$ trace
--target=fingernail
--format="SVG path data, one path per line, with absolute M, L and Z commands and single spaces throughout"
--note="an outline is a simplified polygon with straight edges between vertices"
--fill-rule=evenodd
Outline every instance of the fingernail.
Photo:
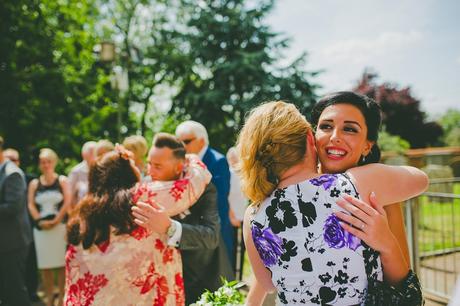
M 376 196 L 374 191 L 372 191 L 370 195 L 371 197 L 375 197 Z

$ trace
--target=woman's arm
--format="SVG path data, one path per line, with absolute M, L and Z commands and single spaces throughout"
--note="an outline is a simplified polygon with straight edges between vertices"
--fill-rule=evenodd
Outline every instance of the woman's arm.
M 409 271 L 409 265 L 405 258 L 397 239 L 392 233 L 389 227 L 385 210 L 377 202 L 374 194 L 370 194 L 370 205 L 356 198 L 347 195 L 337 201 L 338 205 L 352 214 L 351 215 L 338 211 L 335 215 L 345 222 L 341 222 L 342 227 L 349 232 L 362 240 L 372 248 L 380 252 L 384 275 L 385 280 L 391 285 L 397 285 L 406 278 Z
M 212 176 L 206 167 L 196 155 L 187 155 L 187 164 L 185 173 L 183 177 L 175 181 L 155 181 L 148 183 L 137 184 L 132 190 L 134 203 L 140 202 L 144 202 L 152 205 L 154 203 L 163 207 L 169 216 L 173 216 L 182 213 L 197 201 L 201 197 L 210 181 Z
M 270 271 L 267 270 L 262 261 L 256 249 L 252 238 L 251 229 L 251 215 L 252 207 L 248 207 L 245 213 L 243 225 L 243 235 L 247 253 L 253 271 L 256 278 L 256 280 L 263 289 L 268 292 L 272 292 L 276 289 L 273 284 L 271 278 Z M 256 303 L 251 305 L 257 305 Z
M 53 221 L 57 224 L 62 221 L 62 220 L 68 211 L 70 207 L 72 198 L 71 189 L 67 177 L 63 176 L 59 176 L 59 182 L 62 190 L 63 196 L 63 204 L 60 209 L 58 213 L 58 214 Z
M 267 292 L 266 291 L 263 287 L 257 280 L 255 277 L 250 285 L 250 289 L 246 298 L 246 301 L 245 306 L 259 306 L 263 305 Z
M 34 179 L 29 183 L 28 194 L 28 206 L 29 212 L 32 217 L 35 221 L 39 219 L 41 217 L 39 212 L 36 206 L 34 196 L 35 198 L 35 194 L 38 184 L 38 179 Z
M 380 164 L 370 164 L 364 166 L 356 167 L 346 171 L 354 182 L 356 187 L 361 195 L 368 195 L 373 192 L 377 195 L 380 204 L 384 206 L 394 203 L 403 201 L 416 196 L 424 192 L 428 187 L 429 182 L 428 177 L 424 172 L 414 167 L 406 166 L 392 166 Z M 362 198 L 369 202 L 368 196 Z
M 406 261 L 410 265 L 409 249 L 407 239 L 405 227 L 403 214 L 401 204 L 403 203 L 395 203 L 384 207 L 387 217 L 389 227 L 392 233 L 395 237 Z

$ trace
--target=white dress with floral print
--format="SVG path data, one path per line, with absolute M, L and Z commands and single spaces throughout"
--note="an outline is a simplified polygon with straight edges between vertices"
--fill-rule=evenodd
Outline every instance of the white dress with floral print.
M 359 239 L 345 231 L 340 225 L 338 219 L 333 213 L 333 209 L 343 211 L 335 202 L 342 194 L 346 193 L 358 198 L 359 196 L 351 180 L 344 173 L 335 175 L 325 175 L 280 189 L 275 190 L 271 196 L 265 200 L 254 214 L 251 224 L 252 237 L 257 250 L 264 264 L 272 273 L 272 281 L 278 292 L 278 299 L 281 304 L 292 305 L 359 305 L 365 300 L 367 286 L 367 274 L 378 280 L 382 280 L 382 270 L 379 255 Z M 366 267 L 370 270 L 366 274 Z

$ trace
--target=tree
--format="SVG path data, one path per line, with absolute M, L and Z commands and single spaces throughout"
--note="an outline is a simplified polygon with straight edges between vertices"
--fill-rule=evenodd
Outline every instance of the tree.
M 396 136 L 389 134 L 384 128 L 380 133 L 379 131 L 378 143 L 380 150 L 384 152 L 394 152 L 400 154 L 404 154 L 409 148 L 410 150 L 410 144 L 405 140 L 398 136 Z
M 262 22 L 273 7 L 273 1 L 254 1 L 254 7 L 249 7 L 248 2 L 241 0 L 213 1 L 201 1 L 183 0 L 182 2 L 187 27 L 181 32 L 183 39 L 182 49 L 186 52 L 190 64 L 182 76 L 178 94 L 174 97 L 172 112 L 203 123 L 208 129 L 212 145 L 224 150 L 233 143 L 237 132 L 243 123 L 246 112 L 263 101 L 282 99 L 290 101 L 302 108 L 308 108 L 314 103 L 316 86 L 310 83 L 310 77 L 316 76 L 316 72 L 308 72 L 304 70 L 305 54 L 284 68 L 276 65 L 282 58 L 282 51 L 289 46 L 288 40 L 275 33 Z
M 460 146 L 460 111 L 455 109 L 450 109 L 437 121 L 442 127 L 444 131 L 444 135 L 443 139 L 445 144 L 449 146 Z
M 102 15 L 98 23 L 99 35 L 116 43 L 119 55 L 115 63 L 127 71 L 129 82 L 129 90 L 124 100 L 120 102 L 119 106 L 123 107 L 123 116 L 122 121 L 124 125 L 123 136 L 131 133 L 150 134 L 152 129 L 156 129 L 159 122 L 161 126 L 162 117 L 155 113 L 160 103 L 165 103 L 161 97 L 160 91 L 167 91 L 172 95 L 179 79 L 185 72 L 185 67 L 190 66 L 188 58 L 182 50 L 181 45 L 183 41 L 175 28 L 184 26 L 181 17 L 181 6 L 175 1 L 158 0 L 154 1 L 142 0 L 112 0 L 110 1 L 101 1 Z
M 401 89 L 397 86 L 389 83 L 385 83 L 378 85 L 376 81 L 378 74 L 365 72 L 354 90 L 355 91 L 368 96 L 374 99 L 380 104 L 383 114 L 383 123 L 386 127 L 386 131 L 393 135 L 397 135 L 409 142 L 412 148 L 419 148 L 436 145 L 440 145 L 440 138 L 443 133 L 442 127 L 437 122 L 427 122 L 425 113 L 420 108 L 420 101 L 413 96 L 409 86 Z
M 112 119 L 113 115 L 110 96 L 106 94 L 109 78 L 97 65 L 92 51 L 96 40 L 93 29 L 97 9 L 90 0 L 53 1 L 19 0 L 0 2 L 0 85 L 0 99 L 1 103 L 0 122 L 0 132 L 6 139 L 7 145 L 20 150 L 24 165 L 36 165 L 35 158 L 40 147 L 48 146 L 56 150 L 59 155 L 66 157 L 65 163 L 71 162 L 70 158 L 78 158 L 83 141 L 113 134 L 115 129 Z

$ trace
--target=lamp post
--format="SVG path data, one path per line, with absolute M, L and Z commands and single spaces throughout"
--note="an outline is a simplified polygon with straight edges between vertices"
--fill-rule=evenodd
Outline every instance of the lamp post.
M 125 96 L 129 89 L 129 83 L 128 74 L 126 69 L 119 65 L 114 65 L 116 58 L 116 51 L 115 44 L 110 41 L 103 41 L 96 48 L 99 54 L 99 58 L 101 62 L 108 63 L 111 65 L 111 84 L 112 88 L 116 91 L 118 96 L 117 107 L 117 137 L 119 142 L 121 142 L 122 113 L 123 111 L 122 102 L 125 98 Z

